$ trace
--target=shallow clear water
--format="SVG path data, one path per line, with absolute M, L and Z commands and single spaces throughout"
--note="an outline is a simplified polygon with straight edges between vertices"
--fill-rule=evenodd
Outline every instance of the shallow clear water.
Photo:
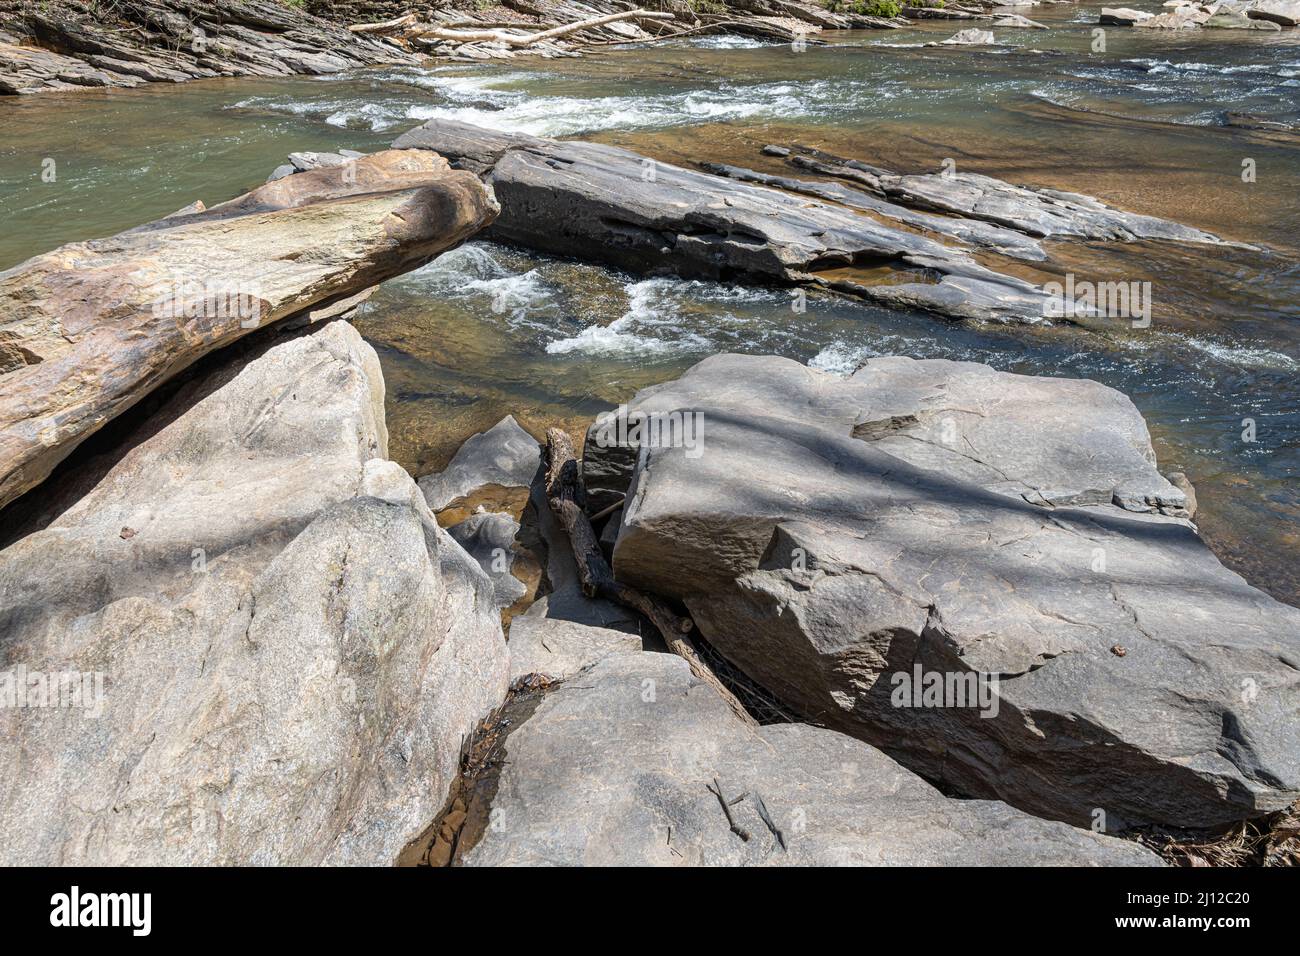
M 290 149 L 378 148 L 423 119 L 440 116 L 544 135 L 596 137 L 684 165 L 712 159 L 780 172 L 759 150 L 764 143 L 798 141 L 901 170 L 936 170 L 950 157 L 963 169 L 1092 194 L 1127 209 L 1164 216 L 1266 247 L 1258 252 L 1159 245 L 1049 244 L 1050 274 L 1151 282 L 1155 317 L 1150 330 L 961 325 L 830 297 L 810 296 L 806 313 L 794 312 L 788 291 L 634 276 L 475 242 L 381 288 L 358 323 L 385 362 L 393 456 L 418 474 L 444 462 L 463 438 L 512 412 L 534 431 L 557 422 L 579 430 L 593 414 L 719 350 L 774 352 L 841 373 L 868 356 L 893 353 L 977 360 L 1016 372 L 1092 377 L 1127 392 L 1148 419 L 1163 469 L 1185 471 L 1199 489 L 1202 529 L 1225 561 L 1279 597 L 1300 603 L 1300 252 L 1300 132 L 1225 126 L 1227 112 L 1249 113 L 1292 128 L 1300 121 L 1300 31 L 1248 36 L 1229 31 L 1176 34 L 1109 28 L 1106 53 L 1091 53 L 1098 4 L 1024 10 L 1051 30 L 995 30 L 1005 48 L 924 48 L 962 25 L 936 22 L 905 30 L 843 33 L 803 52 L 731 37 L 601 53 L 580 59 L 378 71 L 338 78 L 222 81 L 0 101 L 0 269 L 66 241 L 111 233 L 201 199 L 215 203 L 260 182 Z M 57 162 L 58 182 L 40 182 L 41 160 Z M 1255 419 L 1258 442 L 1241 441 L 1245 418 Z M 1242 182 L 1242 160 L 1254 160 L 1257 182 Z

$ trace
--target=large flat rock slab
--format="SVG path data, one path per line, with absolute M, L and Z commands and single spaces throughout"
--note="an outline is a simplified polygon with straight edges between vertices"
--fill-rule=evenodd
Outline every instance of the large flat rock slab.
M 1300 793 L 1300 611 L 1274 601 L 1219 564 L 1186 518 L 1187 496 L 1158 474 L 1141 418 L 1125 397 L 1096 383 L 1016 376 L 962 363 L 880 358 L 844 380 L 774 357 L 718 356 L 631 401 L 629 414 L 701 413 L 703 453 L 678 447 L 609 448 L 593 428 L 584 455 L 631 466 L 631 485 L 613 562 L 619 580 L 684 602 L 709 642 L 753 678 L 806 716 L 870 741 L 925 775 L 974 796 L 999 798 L 1044 816 L 1090 825 L 1099 810 L 1112 828 L 1144 822 L 1212 827 L 1285 807 Z M 996 685 L 996 706 L 895 696 L 899 686 L 932 673 Z
M 1099 318 L 1101 310 L 1083 300 L 1064 310 L 1043 288 L 976 254 L 987 253 L 1033 261 L 1045 259 L 1043 237 L 1108 241 L 1163 240 L 1223 245 L 1217 236 L 1170 221 L 1123 212 L 1087 195 L 1019 186 L 972 173 L 902 175 L 798 145 L 766 147 L 796 167 L 848 182 L 811 181 L 705 162 L 700 170 L 686 169 L 612 146 L 540 138 L 477 128 L 457 121 L 434 119 L 396 139 L 394 148 L 434 150 L 491 182 L 504 210 L 488 234 L 510 244 L 611 265 L 645 275 L 672 274 L 718 280 L 822 286 L 892 306 L 928 311 L 948 318 L 1025 323 Z M 882 266 L 898 274 L 885 282 L 879 277 Z
M 437 812 L 457 771 L 461 741 L 505 696 L 509 658 L 487 576 L 437 525 L 411 478 L 386 458 L 382 378 L 375 353 L 348 324 L 335 321 L 314 334 L 276 344 L 246 364 L 234 361 L 185 386 L 171 420 L 147 422 L 121 445 L 129 449 L 78 501 L 45 527 L 0 550 L 0 670 L 20 703 L 0 708 L 0 854 L 6 865 L 390 864 Z M 82 694 L 41 695 L 60 680 Z
M 951 800 L 871 746 L 838 733 L 801 724 L 752 727 L 741 722 L 713 689 L 693 678 L 685 661 L 667 654 L 623 653 L 607 656 L 547 694 L 531 717 L 510 732 L 487 832 L 462 860 L 468 865 L 711 866 L 848 865 L 1158 865 L 1158 858 L 1139 846 L 1062 824 L 1040 820 L 995 802 Z M 726 796 L 732 818 L 747 840 L 731 829 L 713 786 Z
M 663 163 L 617 147 L 581 142 L 561 142 L 479 129 L 456 121 L 432 120 L 394 141 L 395 149 L 429 148 L 486 177 L 502 205 L 502 214 L 488 234 L 504 241 L 546 252 L 605 263 L 643 274 L 675 274 L 713 279 L 792 283 L 815 282 L 815 272 L 842 266 L 888 266 L 918 275 L 915 285 L 931 290 L 936 311 L 959 318 L 971 317 L 970 309 L 954 309 L 944 293 L 956 279 L 981 291 L 987 304 L 979 316 L 1010 321 L 1039 321 L 1044 314 L 1045 294 L 1030 282 L 983 267 L 962 250 L 864 215 L 837 203 L 819 202 L 796 194 Z M 889 286 L 864 286 L 851 290 L 862 296 L 884 300 Z
M 73 448 L 157 386 L 207 353 L 232 343 L 254 329 L 352 297 L 387 278 L 418 267 L 488 224 L 498 211 L 490 193 L 473 175 L 449 169 L 445 161 L 426 151 L 384 151 L 345 166 L 306 171 L 207 210 L 183 212 L 109 238 L 68 244 L 0 274 L 0 506 L 39 483 Z

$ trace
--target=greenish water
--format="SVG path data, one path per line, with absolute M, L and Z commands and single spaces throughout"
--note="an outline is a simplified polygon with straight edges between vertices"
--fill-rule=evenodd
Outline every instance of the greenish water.
M 758 150 L 764 143 L 798 141 L 901 170 L 936 170 L 945 161 L 1017 182 L 1087 192 L 1129 210 L 1164 216 L 1268 248 L 1255 252 L 1160 245 L 1049 244 L 1053 274 L 1152 283 L 1153 327 L 1141 332 L 959 324 L 818 296 L 796 315 L 786 292 L 634 276 L 477 242 L 381 288 L 358 323 L 385 363 L 393 456 L 418 474 L 444 462 L 463 438 L 512 412 L 535 431 L 555 422 L 577 429 L 593 414 L 719 350 L 778 353 L 841 372 L 872 355 L 893 353 L 977 360 L 1022 373 L 1092 377 L 1129 393 L 1148 419 L 1163 469 L 1185 471 L 1198 487 L 1201 529 L 1226 562 L 1282 599 L 1300 603 L 1300 266 L 1300 133 L 1227 126 L 1227 113 L 1250 113 L 1293 128 L 1300 120 L 1300 32 L 1242 36 L 1233 30 L 1186 33 L 1108 29 L 1106 53 L 1090 52 L 1098 5 L 1034 7 L 1049 31 L 994 30 L 1007 46 L 994 49 L 925 48 L 918 44 L 950 36 L 960 23 L 829 35 L 830 45 L 799 51 L 732 38 L 633 50 L 611 49 L 581 59 L 379 71 L 327 79 L 233 80 L 0 101 L 0 269 L 60 243 L 115 232 L 201 199 L 213 204 L 257 184 L 293 149 L 381 148 L 401 131 L 435 115 L 544 135 L 596 137 L 681 164 L 718 160 L 778 171 Z M 1258 442 L 1241 440 L 1247 418 L 1255 420 Z M 40 179 L 45 159 L 54 159 L 57 181 Z M 1256 182 L 1241 181 L 1244 159 L 1253 160 Z

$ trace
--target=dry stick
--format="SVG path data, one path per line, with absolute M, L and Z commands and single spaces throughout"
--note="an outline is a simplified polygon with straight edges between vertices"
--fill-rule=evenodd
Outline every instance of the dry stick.
M 460 42 L 500 42 L 513 47 L 528 46 L 543 40 L 553 39 L 571 33 L 626 19 L 670 20 L 676 18 L 674 13 L 637 10 L 624 11 L 560 26 L 541 32 L 525 35 L 512 34 L 497 30 L 464 31 L 435 28 L 418 28 L 411 32 L 419 39 L 432 38 Z
M 589 597 L 600 597 L 638 610 L 654 623 L 672 652 L 686 660 L 693 674 L 718 692 L 737 716 L 751 726 L 757 723 L 736 697 L 726 688 L 702 659 L 687 634 L 694 625 L 689 618 L 680 617 L 661 599 L 616 581 L 601 551 L 591 523 L 582 507 L 583 491 L 578 473 L 578 465 L 570 436 L 559 428 L 549 428 L 547 432 L 547 457 L 546 489 L 550 508 L 567 533 L 579 573 L 583 592 Z
M 612 514 L 618 509 L 624 507 L 626 496 L 625 494 L 623 497 L 592 515 L 589 518 L 590 522 L 594 523 Z
M 706 788 L 716 795 L 721 805 L 731 831 L 741 838 L 743 842 L 749 842 L 751 834 L 737 823 L 731 811 L 731 806 L 724 797 L 718 779 L 713 777 L 713 787 L 706 784 Z M 738 803 L 743 796 L 734 802 Z

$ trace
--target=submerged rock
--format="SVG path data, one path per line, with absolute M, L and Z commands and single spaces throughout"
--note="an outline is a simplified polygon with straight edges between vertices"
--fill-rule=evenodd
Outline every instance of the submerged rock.
M 73 448 L 153 389 L 207 353 L 228 345 L 255 329 L 333 306 L 458 244 L 493 219 L 498 209 L 489 191 L 473 175 L 449 169 L 444 160 L 425 151 L 385 151 L 362 158 L 347 169 L 319 168 L 264 185 L 241 197 L 204 210 L 173 215 L 109 238 L 71 243 L 0 273 L 0 506 L 38 484 Z
M 1158 858 L 1137 845 L 1031 817 L 996 802 L 951 800 L 871 746 L 838 733 L 801 724 L 751 727 L 735 716 L 715 690 L 693 677 L 685 661 L 668 654 L 614 653 L 547 693 L 534 713 L 510 733 L 488 829 L 462 861 L 475 866 L 514 865 L 1158 865 Z
M 389 864 L 434 816 L 458 767 L 461 741 L 505 696 L 509 658 L 487 578 L 435 522 L 412 479 L 386 456 L 382 378 L 375 353 L 348 324 L 335 321 L 312 335 L 275 344 L 248 364 L 235 360 L 186 385 L 166 418 L 148 420 L 121 445 L 129 449 L 79 500 L 46 526 L 0 551 L 0 675 L 24 675 L 25 706 L 0 707 L 0 858 L 8 865 Z M 79 703 L 32 700 L 32 679 L 90 678 Z
M 614 573 L 627 584 L 682 601 L 709 642 L 759 683 L 805 715 L 875 744 L 919 772 L 974 797 L 996 797 L 1044 816 L 1090 825 L 1102 814 L 1110 828 L 1145 822 L 1208 828 L 1285 807 L 1300 793 L 1300 666 L 1300 611 L 1278 603 L 1220 565 L 1186 518 L 1187 496 L 1158 473 L 1142 419 L 1125 396 L 1092 382 L 1011 375 L 968 363 L 879 358 L 844 381 L 777 357 L 715 356 L 674 382 L 644 390 L 629 406 L 630 413 L 698 412 L 703 416 L 702 455 L 671 447 L 644 447 L 638 459 L 588 438 L 586 457 L 633 463 L 628 502 L 614 554 Z M 898 688 L 932 674 L 982 682 L 996 693 L 980 705 L 919 706 Z

